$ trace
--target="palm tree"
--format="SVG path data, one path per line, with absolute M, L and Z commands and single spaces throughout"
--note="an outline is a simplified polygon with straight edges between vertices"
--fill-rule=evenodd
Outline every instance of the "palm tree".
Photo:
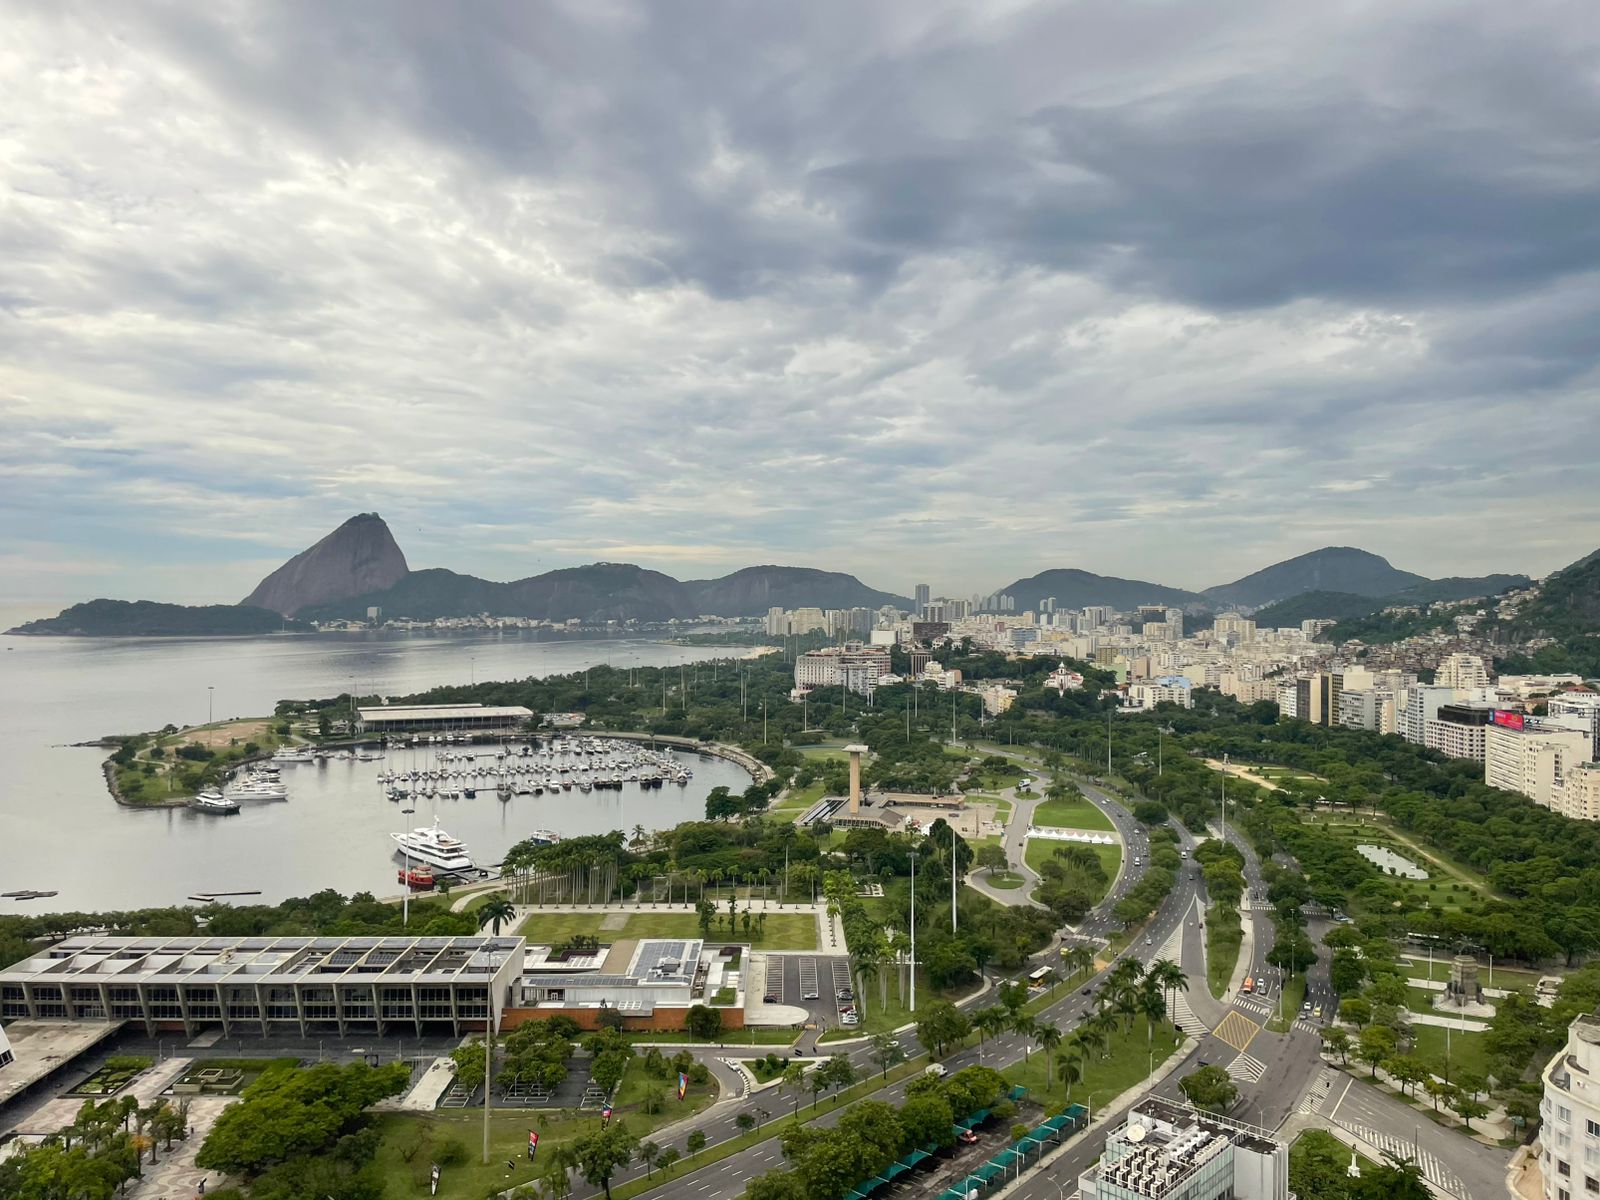
M 496 894 L 479 908 L 477 914 L 477 923 L 480 930 L 486 926 L 492 924 L 494 936 L 499 937 L 502 923 L 512 921 L 515 917 L 515 907 L 504 894 Z
M 649 835 L 645 828 L 642 824 L 636 824 L 633 830 L 633 843 L 637 846 L 645 846 L 649 841 Z
M 1083 1058 L 1080 1053 L 1065 1053 L 1056 1064 L 1056 1073 L 1063 1083 L 1066 1089 L 1066 1094 L 1065 1098 L 1070 1100 L 1071 1087 L 1082 1080 L 1085 1070 Z
M 1153 1031 L 1156 1024 L 1167 1016 L 1166 994 L 1159 979 L 1153 973 L 1147 975 L 1139 988 L 1136 1002 L 1140 1012 L 1147 1018 L 1147 1045 L 1153 1042 Z
M 1031 1015 L 1019 1012 L 1010 1019 L 1010 1030 L 1024 1038 L 1025 1063 L 1027 1060 L 1030 1048 L 1028 1040 L 1034 1037 L 1038 1027 Z
M 1062 1042 L 1064 1036 L 1060 1029 L 1052 1025 L 1042 1024 L 1033 1031 L 1033 1039 L 1045 1053 L 1047 1062 L 1045 1075 L 1046 1089 L 1048 1091 L 1053 1073 L 1053 1054 Z
M 1010 1026 L 1010 1017 L 1006 1010 L 997 1004 L 980 1010 L 974 1014 L 973 1023 L 980 1031 L 980 1059 L 984 1036 L 997 1036 Z

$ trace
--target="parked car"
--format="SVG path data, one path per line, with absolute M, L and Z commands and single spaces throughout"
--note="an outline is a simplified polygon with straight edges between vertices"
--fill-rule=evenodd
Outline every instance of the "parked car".
M 801 996 L 804 1001 L 814 1001 L 820 999 L 820 994 L 814 991 L 808 991 Z
M 764 996 L 764 1002 L 770 1004 L 780 1003 L 777 995 L 769 993 Z

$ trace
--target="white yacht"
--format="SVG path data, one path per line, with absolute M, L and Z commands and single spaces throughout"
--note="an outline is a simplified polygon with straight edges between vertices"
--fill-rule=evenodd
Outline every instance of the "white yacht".
M 409 832 L 390 834 L 400 851 L 411 858 L 448 872 L 465 872 L 474 869 L 474 864 L 464 844 L 441 830 L 436 816 L 432 827 L 420 827 Z
M 241 780 L 236 780 L 229 788 L 230 795 L 237 799 L 260 800 L 287 800 L 287 787 L 276 778 L 253 774 Z
M 212 788 L 200 792 L 190 801 L 190 807 L 198 811 L 219 814 L 228 814 L 240 812 L 240 805 L 238 801 L 227 797 Z
M 310 762 L 314 760 L 313 750 L 309 747 L 290 747 L 286 746 L 277 750 L 271 757 L 271 761 L 275 763 L 289 763 Z

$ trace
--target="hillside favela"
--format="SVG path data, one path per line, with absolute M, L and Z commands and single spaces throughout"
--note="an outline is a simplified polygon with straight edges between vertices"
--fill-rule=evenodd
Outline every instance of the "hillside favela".
M 0 1 L 0 341 L 0 1200 L 1600 1200 L 1600 88 L 1600 25 L 1582 5 L 1147 5 L 1068 0 L 779 5 L 531 2 L 90 6 Z

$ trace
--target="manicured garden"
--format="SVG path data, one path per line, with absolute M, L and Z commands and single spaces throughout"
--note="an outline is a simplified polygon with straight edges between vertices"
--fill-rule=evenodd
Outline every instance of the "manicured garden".
M 1033 825 L 1109 832 L 1114 830 L 1114 824 L 1099 808 L 1085 798 L 1046 800 L 1035 809 L 1032 819 Z

